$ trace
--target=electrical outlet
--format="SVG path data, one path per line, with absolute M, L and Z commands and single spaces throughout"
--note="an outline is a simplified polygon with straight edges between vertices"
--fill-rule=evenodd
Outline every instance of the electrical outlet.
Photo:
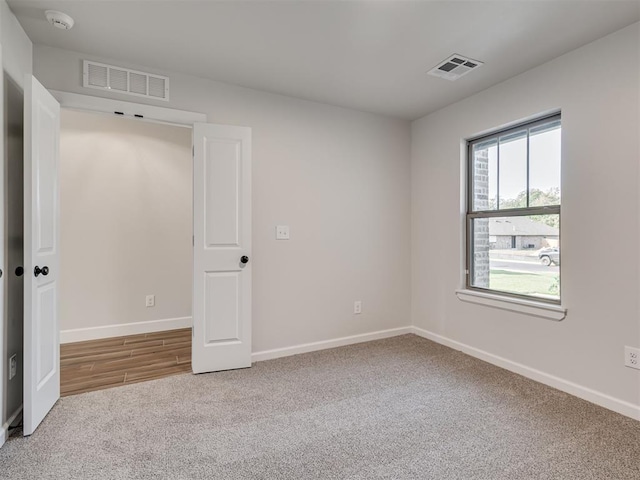
M 627 346 L 626 345 L 624 350 L 625 354 L 625 365 L 631 368 L 640 369 L 640 349 Z
M 147 295 L 146 298 L 146 307 L 154 307 L 155 305 L 155 295 Z
M 9 358 L 9 379 L 10 380 L 16 376 L 17 372 L 17 354 L 15 354 Z
M 290 236 L 289 226 L 283 225 L 280 225 L 276 226 L 276 239 L 279 240 L 289 240 Z
M 362 301 L 355 301 L 354 304 L 354 314 L 361 314 L 362 312 Z

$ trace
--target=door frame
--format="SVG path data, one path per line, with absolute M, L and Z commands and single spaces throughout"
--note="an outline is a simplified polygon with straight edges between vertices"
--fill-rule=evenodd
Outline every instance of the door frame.
M 117 100 L 54 90 L 49 90 L 59 103 L 61 108 L 99 113 L 114 114 L 118 112 L 120 116 L 159 123 L 193 127 L 194 123 L 208 123 L 207 114 L 187 111 Z
M 207 114 L 180 110 L 106 98 L 54 90 L 48 90 L 60 104 L 60 109 L 122 117 L 152 123 L 190 128 L 192 132 L 192 153 L 193 151 L 193 131 L 195 123 L 207 123 Z M 90 340 L 103 337 L 93 337 L 78 339 L 73 339 L 75 331 L 69 330 L 61 337 L 61 341 L 69 342 Z M 142 332 L 132 332 L 132 334 Z
M 196 124 L 208 124 L 207 114 L 187 111 L 117 100 L 53 90 L 48 90 L 59 103 L 61 109 L 66 109 L 121 116 L 146 121 L 192 128 L 192 149 L 193 163 L 195 160 L 195 130 Z M 234 126 L 216 125 L 215 127 L 238 128 Z M 194 187 L 193 195 L 194 207 L 196 201 Z M 192 329 L 194 324 L 194 316 L 192 311 Z M 195 224 L 192 233 L 195 241 Z M 251 190 L 250 181 L 249 182 L 249 195 Z M 249 200 L 249 213 L 251 209 L 251 204 Z M 249 294 L 249 304 L 251 304 L 250 293 Z M 244 132 L 248 127 L 242 127 Z M 195 303 L 195 296 L 191 300 Z M 249 180 L 251 174 L 249 169 Z M 249 333 L 251 325 L 249 324 Z
M 207 114 L 174 109 L 99 97 L 54 90 L 48 90 L 59 103 L 62 109 L 116 116 L 148 122 L 189 128 L 193 131 L 195 123 L 207 123 Z M 192 134 L 192 153 L 193 151 L 193 132 Z M 193 327 L 193 318 L 191 325 Z
M 196 123 L 207 123 L 207 114 L 194 112 L 123 101 L 54 90 L 48 90 L 60 104 L 60 108 L 63 109 L 118 116 L 147 122 L 191 128 L 192 132 Z M 193 133 L 192 135 L 192 153 L 193 151 Z

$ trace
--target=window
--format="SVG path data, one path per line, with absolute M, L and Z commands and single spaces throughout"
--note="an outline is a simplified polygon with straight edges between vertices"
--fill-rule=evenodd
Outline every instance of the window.
M 560 113 L 468 141 L 467 276 L 467 289 L 479 290 L 560 304 L 561 122 Z

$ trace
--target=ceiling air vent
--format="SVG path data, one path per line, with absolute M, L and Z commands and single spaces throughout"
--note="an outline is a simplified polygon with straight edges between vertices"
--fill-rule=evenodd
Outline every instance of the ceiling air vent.
M 456 54 L 455 54 L 437 65 L 433 69 L 428 72 L 428 74 L 446 79 L 452 81 L 456 80 L 470 72 L 482 66 L 484 63 Z
M 169 99 L 169 77 L 132 70 L 84 60 L 83 65 L 83 86 L 89 88 L 114 91 L 120 93 L 168 101 Z

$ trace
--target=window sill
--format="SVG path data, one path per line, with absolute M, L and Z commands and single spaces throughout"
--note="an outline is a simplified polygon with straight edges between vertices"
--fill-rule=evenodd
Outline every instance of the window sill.
M 464 289 L 460 290 L 456 290 L 457 297 L 462 301 L 491 307 L 557 321 L 563 320 L 566 316 L 567 310 L 559 305 L 553 305 L 541 302 L 507 297 L 501 295 Z

